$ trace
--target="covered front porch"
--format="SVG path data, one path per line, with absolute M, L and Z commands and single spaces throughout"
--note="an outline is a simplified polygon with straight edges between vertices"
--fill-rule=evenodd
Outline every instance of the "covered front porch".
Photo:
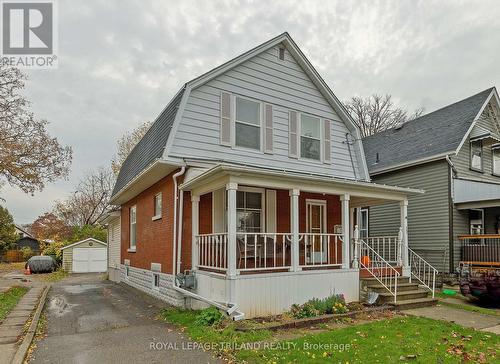
M 398 276 L 409 273 L 407 232 L 407 194 L 413 192 L 407 189 L 323 177 L 230 166 L 219 166 L 185 182 L 180 188 L 191 191 L 192 237 L 192 266 L 197 276 L 197 293 L 218 301 L 236 303 L 248 317 L 282 312 L 295 303 L 302 303 L 314 297 L 322 298 L 332 294 L 344 294 L 347 301 L 356 301 L 359 297 L 359 275 L 377 275 L 386 285 L 394 287 Z M 367 237 L 367 206 L 395 201 L 400 203 L 400 230 L 398 236 Z

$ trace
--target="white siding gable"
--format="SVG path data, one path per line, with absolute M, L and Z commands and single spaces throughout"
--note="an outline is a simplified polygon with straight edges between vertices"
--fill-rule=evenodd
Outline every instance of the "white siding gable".
M 363 173 L 359 170 L 362 166 L 357 146 L 351 145 L 349 151 L 345 136 L 350 131 L 329 103 L 289 52 L 285 51 L 285 60 L 278 60 L 279 45 L 268 49 L 194 89 L 190 92 L 176 129 L 168 152 L 168 156 L 175 157 L 209 159 L 308 172 L 352 179 L 362 178 Z M 245 97 L 261 102 L 263 109 L 266 104 L 272 105 L 273 145 L 273 153 L 264 153 L 264 149 L 257 151 L 221 145 L 221 108 L 220 101 L 222 92 Z M 319 117 L 330 122 L 330 128 L 321 127 L 322 133 L 326 130 L 330 130 L 330 137 L 325 139 L 331 142 L 329 162 L 327 157 L 317 161 L 289 157 L 289 114 L 291 110 Z

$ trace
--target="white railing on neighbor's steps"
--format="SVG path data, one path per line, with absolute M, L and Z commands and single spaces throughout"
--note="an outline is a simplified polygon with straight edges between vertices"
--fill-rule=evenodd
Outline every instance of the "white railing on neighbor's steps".
M 359 233 L 358 226 L 356 226 L 354 232 L 354 242 L 355 246 L 354 261 L 356 265 L 358 260 L 360 265 L 360 266 L 372 275 L 394 298 L 395 303 L 397 300 L 397 291 L 398 281 L 400 274 L 397 270 L 366 242 L 362 239 L 359 238 Z
M 432 292 L 432 296 L 434 299 L 435 292 L 435 288 L 436 276 L 438 272 L 433 266 L 426 261 L 420 256 L 408 247 L 409 257 L 409 263 L 411 271 L 411 275 L 417 279 L 421 284 Z

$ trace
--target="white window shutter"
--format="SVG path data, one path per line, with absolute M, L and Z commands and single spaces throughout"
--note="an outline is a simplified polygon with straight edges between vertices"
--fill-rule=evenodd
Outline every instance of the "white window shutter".
M 293 111 L 289 111 L 289 156 L 293 158 L 298 158 L 298 129 L 297 112 Z
M 331 121 L 329 120 L 324 120 L 324 133 L 323 137 L 324 141 L 324 154 L 323 161 L 326 165 L 331 163 Z
M 272 105 L 266 104 L 264 108 L 264 152 L 267 153 L 273 153 L 273 134 L 274 136 L 273 129 L 273 110 Z
M 226 92 L 221 92 L 220 109 L 220 144 L 222 145 L 231 146 L 231 95 Z

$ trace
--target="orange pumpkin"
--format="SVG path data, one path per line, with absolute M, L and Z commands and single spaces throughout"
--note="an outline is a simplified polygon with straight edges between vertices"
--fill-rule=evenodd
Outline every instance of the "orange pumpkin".
M 361 259 L 361 264 L 366 267 L 370 265 L 370 258 L 367 256 L 362 256 Z

